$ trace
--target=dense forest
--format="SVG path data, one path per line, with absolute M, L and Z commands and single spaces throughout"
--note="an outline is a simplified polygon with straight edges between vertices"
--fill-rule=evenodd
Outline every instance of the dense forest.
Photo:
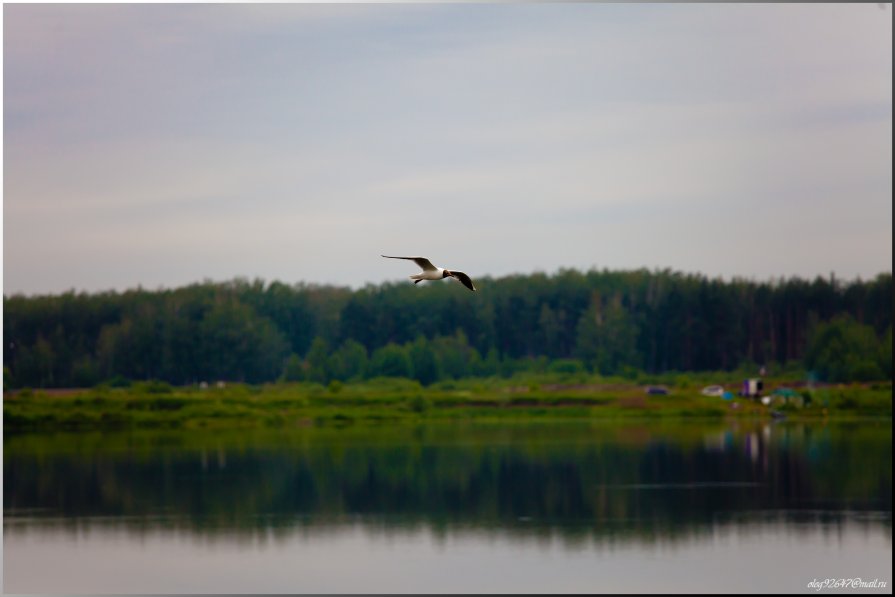
M 410 377 L 427 384 L 450 377 L 509 375 L 521 370 L 589 371 L 603 375 L 637 376 L 641 372 L 731 370 L 743 367 L 801 367 L 828 381 L 891 379 L 892 317 L 892 274 L 884 273 L 869 281 L 795 278 L 764 281 L 711 279 L 702 275 L 640 269 L 632 271 L 562 270 L 552 275 L 537 273 L 475 280 L 479 291 L 473 294 L 451 280 L 415 285 L 404 282 L 369 285 L 360 289 L 239 279 L 222 283 L 206 282 L 175 289 L 3 297 L 4 387 L 83 387 L 110 380 L 156 379 L 179 385 L 224 380 L 258 383 L 280 379 L 325 382 L 387 376 Z

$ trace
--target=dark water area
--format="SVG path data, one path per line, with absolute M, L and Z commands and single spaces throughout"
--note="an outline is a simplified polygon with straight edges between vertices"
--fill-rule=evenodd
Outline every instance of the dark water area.
M 4 442 L 4 590 L 17 593 L 176 592 L 735 592 L 815 592 L 807 584 L 830 577 L 887 582 L 887 586 L 860 590 L 891 592 L 892 437 L 890 420 L 827 424 L 687 422 L 591 424 L 525 424 L 320 428 L 268 431 L 207 431 L 6 435 Z

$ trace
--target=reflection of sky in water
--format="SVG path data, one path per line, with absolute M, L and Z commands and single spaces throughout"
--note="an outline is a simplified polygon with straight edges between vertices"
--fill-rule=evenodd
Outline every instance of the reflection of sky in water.
M 6 590 L 15 592 L 190 591 L 383 592 L 486 591 L 800 591 L 808 581 L 833 574 L 891 579 L 891 426 L 866 423 L 822 426 L 660 422 L 604 426 L 532 426 L 317 430 L 234 433 L 153 433 L 11 437 L 4 444 L 4 533 Z
M 526 541 L 511 533 L 480 530 L 437 531 L 355 523 L 321 529 L 306 529 L 279 536 L 271 532 L 219 541 L 190 532 L 153 530 L 138 537 L 124 528 L 91 527 L 75 534 L 36 528 L 8 543 L 5 556 L 6 590 L 12 592 L 215 592 L 580 592 L 801 592 L 813 578 L 833 577 L 891 580 L 891 529 L 848 522 L 834 527 L 818 524 L 804 526 L 767 522 L 747 525 L 718 524 L 707 535 L 688 540 L 637 542 L 588 540 L 571 543 L 552 534 Z M 53 574 L 46 573 L 51 561 Z

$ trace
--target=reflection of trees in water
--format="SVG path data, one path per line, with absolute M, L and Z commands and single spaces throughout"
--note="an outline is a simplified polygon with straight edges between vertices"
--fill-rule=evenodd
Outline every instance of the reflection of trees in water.
M 722 517 L 710 524 L 683 524 L 655 529 L 613 525 L 589 526 L 585 520 L 580 526 L 570 522 L 560 525 L 544 521 L 522 521 L 502 525 L 468 521 L 448 524 L 435 524 L 424 516 L 394 516 L 390 515 L 327 517 L 258 517 L 253 523 L 235 527 L 196 522 L 182 517 L 148 517 L 44 518 L 6 520 L 4 532 L 9 539 L 19 534 L 39 537 L 44 533 L 53 540 L 68 538 L 75 540 L 96 536 L 123 535 L 142 539 L 173 534 L 198 544 L 225 543 L 247 548 L 253 548 L 305 540 L 353 535 L 389 540 L 413 539 L 422 534 L 429 536 L 438 544 L 456 540 L 534 542 L 543 546 L 559 546 L 569 549 L 595 548 L 612 549 L 633 543 L 659 549 L 665 546 L 681 546 L 733 534 L 740 540 L 767 535 L 786 535 L 814 542 L 819 533 L 830 540 L 840 540 L 851 533 L 868 537 L 881 534 L 891 540 L 891 516 L 883 513 L 869 517 L 845 511 L 814 512 L 806 516 L 792 511 L 782 511 L 770 516 L 754 515 Z
M 792 522 L 852 523 L 891 527 L 891 428 L 850 426 L 782 426 L 695 434 L 682 432 L 521 434 L 442 438 L 421 431 L 403 436 L 315 436 L 313 432 L 279 441 L 219 441 L 210 435 L 205 443 L 170 447 L 168 441 L 141 447 L 127 441 L 105 448 L 79 449 L 80 435 L 59 439 L 52 450 L 35 438 L 7 441 L 4 466 L 4 506 L 8 532 L 50 524 L 80 532 L 92 525 L 114 525 L 140 532 L 167 528 L 210 536 L 289 536 L 297 532 L 329 532 L 357 522 L 371 532 L 391 533 L 429 529 L 438 536 L 461 532 L 574 542 L 618 538 L 679 541 L 709 532 L 718 525 L 745 525 Z M 35 509 L 26 520 L 17 516 L 26 509 Z

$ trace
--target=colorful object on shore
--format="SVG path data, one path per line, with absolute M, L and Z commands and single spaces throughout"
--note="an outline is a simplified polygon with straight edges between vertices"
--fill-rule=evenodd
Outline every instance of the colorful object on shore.
M 799 395 L 796 391 L 790 388 L 784 387 L 779 387 L 772 392 L 774 395 L 781 396 L 785 398 L 790 398 L 795 397 Z
M 759 396 L 763 388 L 763 380 L 756 378 L 752 378 L 744 380 L 742 388 L 741 395 L 749 397 L 755 397 Z
M 701 394 L 705 396 L 715 396 L 722 397 L 725 393 L 724 388 L 719 385 L 710 385 L 705 387 L 701 390 Z

